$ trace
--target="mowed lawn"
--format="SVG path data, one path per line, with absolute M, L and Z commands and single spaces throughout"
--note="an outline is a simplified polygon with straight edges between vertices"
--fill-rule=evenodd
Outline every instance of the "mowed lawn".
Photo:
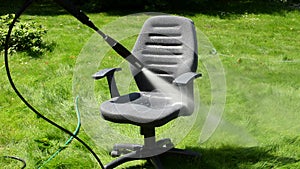
M 209 139 L 204 142 L 198 142 L 202 124 L 198 124 L 177 146 L 192 149 L 201 153 L 203 157 L 198 161 L 179 158 L 171 158 L 163 161 L 167 168 L 208 168 L 242 168 L 300 168 L 300 69 L 299 43 L 300 39 L 300 12 L 295 10 L 276 13 L 250 13 L 238 14 L 226 13 L 226 17 L 197 13 L 191 14 L 171 13 L 178 15 L 183 15 L 193 20 L 198 30 L 202 31 L 209 39 L 217 51 L 224 68 L 226 81 L 226 105 L 217 129 Z M 48 30 L 46 40 L 55 44 L 53 51 L 44 53 L 41 57 L 33 58 L 24 53 L 20 53 L 10 56 L 10 66 L 16 85 L 32 105 L 45 115 L 71 131 L 75 130 L 77 122 L 74 105 L 73 86 L 74 67 L 81 50 L 93 35 L 93 31 L 80 23 L 68 14 L 54 14 L 46 13 L 39 15 L 29 12 L 35 8 L 28 9 L 28 13 L 22 16 L 21 21 L 35 21 L 45 26 Z M 13 92 L 6 77 L 3 57 L 1 57 L 0 66 L 0 156 L 10 155 L 20 157 L 26 161 L 28 168 L 37 168 L 60 147 L 62 147 L 69 136 L 43 121 L 27 108 Z M 100 168 L 97 163 L 85 148 L 75 140 L 62 152 L 42 168 Z M 104 164 L 112 160 L 107 151 L 93 142 L 83 128 L 78 136 L 89 144 L 101 158 Z M 124 16 L 110 13 L 94 13 L 89 15 L 96 25 L 102 27 Z M 200 81 L 203 85 L 200 89 L 204 105 L 209 109 L 211 96 L 204 96 L 210 94 L 209 83 L 209 78 L 203 69 L 199 71 L 204 71 L 204 75 Z M 0 157 L 0 168 L 18 168 L 22 163 Z M 122 167 L 133 168 L 152 168 L 151 164 L 141 161 L 126 164 Z M 117 66 L 121 60 L 112 58 L 109 64 Z M 134 41 L 130 40 L 123 42 L 131 48 Z M 107 88 L 100 86 L 100 90 L 107 94 Z M 200 116 L 202 123 L 206 117 Z

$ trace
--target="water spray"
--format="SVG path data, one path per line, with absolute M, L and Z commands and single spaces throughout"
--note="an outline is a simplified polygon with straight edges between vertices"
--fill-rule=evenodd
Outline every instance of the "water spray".
M 68 0 L 53 0 L 58 4 L 66 10 L 76 18 L 82 23 L 86 25 L 92 29 L 104 39 L 107 44 L 111 47 L 122 57 L 129 62 L 132 66 L 146 74 L 150 81 L 154 82 L 161 79 L 159 77 L 152 75 L 152 72 L 150 70 L 144 69 L 144 64 L 133 55 L 130 51 L 117 41 L 103 32 L 98 28 L 95 25 L 89 18 L 88 16 L 84 14 L 81 10 L 77 9 L 74 4 L 73 4 Z M 87 144 L 76 135 L 70 131 L 66 129 L 47 118 L 37 111 L 34 107 L 30 105 L 17 89 L 11 77 L 8 62 L 8 50 L 9 46 L 8 45 L 9 40 L 12 29 L 16 21 L 25 10 L 35 0 L 27 0 L 19 12 L 16 13 L 15 18 L 13 22 L 10 26 L 7 36 L 5 46 L 5 64 L 7 75 L 12 87 L 17 94 L 24 103 L 35 113 L 40 117 L 56 127 L 61 130 L 73 137 L 86 147 L 92 154 L 95 158 L 99 164 L 101 168 L 105 168 L 98 156 L 96 154 Z M 179 96 L 183 97 L 182 93 L 178 93 L 178 89 L 170 89 L 171 85 L 167 85 L 163 87 L 164 91 L 168 91 L 172 94 L 172 100 L 175 100 L 175 105 L 179 98 L 173 99 Z M 160 89 L 162 83 L 166 84 L 165 82 L 159 81 L 160 83 L 156 83 L 156 87 Z

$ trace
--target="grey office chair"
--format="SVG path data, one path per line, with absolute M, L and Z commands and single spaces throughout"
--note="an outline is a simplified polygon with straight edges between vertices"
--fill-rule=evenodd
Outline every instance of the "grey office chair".
M 111 99 L 102 103 L 100 109 L 102 117 L 106 120 L 117 123 L 125 123 L 140 126 L 141 135 L 144 135 L 144 145 L 128 144 L 116 144 L 113 149 L 111 156 L 121 156 L 104 167 L 107 168 L 113 168 L 122 164 L 128 161 L 144 159 L 151 161 L 154 166 L 159 169 L 163 168 L 160 159 L 163 155 L 174 154 L 187 155 L 193 157 L 201 156 L 195 152 L 175 148 L 170 139 L 165 139 L 156 141 L 155 136 L 155 128 L 163 125 L 180 116 L 187 116 L 192 114 L 194 109 L 193 96 L 193 79 L 201 76 L 201 74 L 196 73 L 198 56 L 197 51 L 197 44 L 195 28 L 193 23 L 190 19 L 176 16 L 163 15 L 151 17 L 147 19 L 142 28 L 132 52 L 134 56 L 144 64 L 145 68 L 166 81 L 170 85 L 175 87 L 182 95 L 175 101 L 163 91 L 156 86 L 155 82 L 150 79 L 146 76 L 144 71 L 131 66 L 131 71 L 138 87 L 140 91 L 120 96 L 116 84 L 113 74 L 121 68 L 110 68 L 102 70 L 93 75 L 93 79 L 100 79 L 106 77 L 108 81 L 111 97 Z

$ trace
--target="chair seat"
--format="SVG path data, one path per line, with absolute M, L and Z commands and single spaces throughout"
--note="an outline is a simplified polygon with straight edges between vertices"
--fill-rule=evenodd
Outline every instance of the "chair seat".
M 104 119 L 112 122 L 121 123 L 125 123 L 132 124 L 144 127 L 157 127 L 163 125 L 179 116 L 180 110 L 184 109 L 185 105 L 178 103 L 173 103 L 170 98 L 166 97 L 163 93 L 157 92 L 137 92 L 117 97 L 116 97 L 102 103 L 100 107 L 101 114 Z

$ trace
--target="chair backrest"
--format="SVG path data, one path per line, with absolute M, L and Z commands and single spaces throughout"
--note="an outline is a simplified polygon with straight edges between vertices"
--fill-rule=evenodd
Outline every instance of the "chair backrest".
M 139 35 L 132 52 L 148 69 L 170 83 L 178 76 L 186 72 L 195 72 L 197 68 L 197 58 L 198 54 L 196 33 L 193 21 L 184 17 L 165 15 L 161 15 L 159 16 L 153 16 L 146 20 Z M 132 74 L 134 75 L 137 86 L 142 91 L 152 91 L 156 89 L 149 81 L 143 72 L 131 66 Z

